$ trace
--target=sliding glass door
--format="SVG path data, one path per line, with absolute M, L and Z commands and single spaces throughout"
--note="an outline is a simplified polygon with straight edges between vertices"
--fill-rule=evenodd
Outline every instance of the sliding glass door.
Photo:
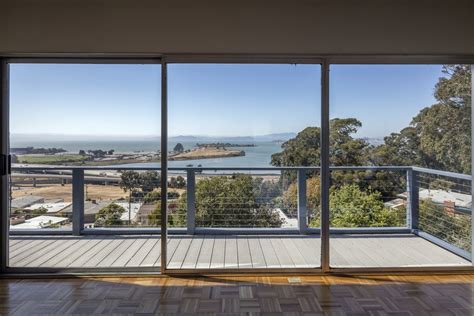
M 437 266 L 465 267 L 471 265 L 471 76 L 470 65 L 331 65 L 330 131 L 331 143 L 330 152 L 331 180 L 329 209 L 331 230 L 330 250 L 331 268 L 395 268 Z
M 169 170 L 167 268 L 171 270 L 202 270 L 213 271 L 316 268 L 320 266 L 319 158 L 320 108 L 320 65 L 302 64 L 295 65 L 277 64 L 168 64 L 168 144 L 169 148 L 168 163 Z
M 140 268 L 159 270 L 161 245 L 159 235 L 141 235 L 149 230 L 159 231 L 160 169 L 160 123 L 161 119 L 160 64 L 112 63 L 72 63 L 59 61 L 59 63 L 9 63 L 9 88 L 10 126 L 9 149 L 12 165 L 9 187 L 9 267 L 40 269 L 85 269 Z
M 2 64 L 2 201 L 3 265 L 14 272 L 75 271 L 225 272 L 300 271 L 308 272 L 443 269 L 468 269 L 472 264 L 472 66 L 464 64 L 400 64 L 356 64 L 344 59 L 332 58 L 294 64 L 266 62 L 258 63 L 215 63 L 167 58 L 167 62 L 149 59 L 135 60 L 8 59 Z

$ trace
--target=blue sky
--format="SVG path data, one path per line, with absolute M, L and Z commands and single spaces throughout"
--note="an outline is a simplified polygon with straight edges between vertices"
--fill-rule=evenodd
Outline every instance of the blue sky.
M 87 135 L 98 137 L 147 136 L 160 135 L 160 65 L 87 65 L 13 64 L 11 68 L 10 107 L 10 131 L 15 134 L 34 134 Z M 297 132 L 308 126 L 320 126 L 320 65 L 237 65 L 209 64 L 205 65 L 175 64 L 169 66 L 169 135 L 246 136 L 285 132 Z M 419 110 L 434 103 L 433 92 L 434 86 L 441 74 L 441 66 L 414 65 L 392 66 L 385 65 L 339 66 L 331 66 L 331 117 L 356 117 L 362 121 L 363 126 L 358 135 L 362 137 L 381 137 L 405 127 Z

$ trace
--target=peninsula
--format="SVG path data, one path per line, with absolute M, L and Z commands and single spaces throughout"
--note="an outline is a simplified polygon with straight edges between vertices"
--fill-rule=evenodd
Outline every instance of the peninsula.
M 185 160 L 204 159 L 217 158 L 232 157 L 245 156 L 245 152 L 238 150 L 229 150 L 222 147 L 197 147 L 192 150 L 176 154 L 176 155 L 169 156 L 169 160 Z

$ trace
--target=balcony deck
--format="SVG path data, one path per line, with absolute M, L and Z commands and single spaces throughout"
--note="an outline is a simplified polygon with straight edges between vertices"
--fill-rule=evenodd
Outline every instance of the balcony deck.
M 313 268 L 320 266 L 320 240 L 318 235 L 253 236 L 249 235 L 214 235 L 202 236 L 170 235 L 168 242 L 168 268 L 173 269 L 185 268 L 214 269 L 277 268 Z M 160 267 L 160 237 L 156 235 L 138 236 L 112 236 L 97 235 L 93 236 L 10 236 L 10 267 L 83 268 Z M 331 236 L 331 267 L 398 267 L 421 266 L 470 266 L 470 262 L 424 239 L 414 235 L 383 235 L 339 235 Z

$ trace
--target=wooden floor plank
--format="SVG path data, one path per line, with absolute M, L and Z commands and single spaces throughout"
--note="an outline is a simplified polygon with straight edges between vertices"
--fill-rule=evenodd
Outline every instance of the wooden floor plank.
M 53 239 L 47 238 L 49 239 L 42 239 L 34 240 L 30 239 L 22 240 L 22 243 L 17 245 L 12 249 L 10 251 L 9 257 L 10 261 L 16 261 L 20 259 L 16 257 L 23 257 L 27 256 L 31 253 L 36 251 L 42 248 L 47 246 L 47 245 L 56 241 L 58 239 Z
M 168 238 L 167 247 L 167 264 L 169 265 L 170 262 L 173 257 L 175 252 L 178 250 L 181 243 L 182 239 L 177 237 L 172 237 L 174 238 Z M 158 263 L 154 264 L 157 265 L 157 264 Z
M 194 236 L 194 237 L 190 245 L 189 251 L 187 252 L 182 264 L 181 268 L 184 269 L 193 269 L 196 267 L 201 250 L 203 242 L 203 237 L 201 236 Z
M 105 257 L 99 262 L 98 262 L 96 266 L 99 267 L 108 267 L 112 266 L 114 262 L 120 258 L 130 247 L 136 240 L 129 238 L 128 239 L 124 239 Z
M 262 237 L 260 237 L 259 240 L 264 257 L 268 268 L 280 268 L 281 266 L 274 248 L 271 242 L 270 238 Z
M 100 251 L 89 257 L 89 259 L 81 266 L 84 267 L 96 267 L 102 260 L 110 255 L 124 240 L 125 239 L 118 237 L 120 238 L 115 238 L 111 239 L 109 243 L 100 249 Z
M 76 239 L 69 239 L 63 241 L 50 250 L 34 260 L 33 260 L 29 262 L 24 266 L 29 267 L 43 267 L 43 264 L 50 259 L 54 258 L 56 256 L 62 252 L 67 250 L 69 248 L 74 247 L 74 245 L 80 240 Z
M 138 251 L 130 260 L 126 265 L 128 267 L 139 267 L 145 258 L 153 248 L 158 241 L 159 239 L 155 237 L 152 237 L 147 239 L 143 245 Z
M 41 243 L 35 245 L 34 247 L 27 249 L 23 252 L 10 259 L 10 266 L 16 266 L 23 267 L 29 262 L 45 254 L 52 249 L 58 245 L 61 244 L 61 240 L 56 240 L 48 239 Z
M 76 259 L 81 257 L 88 251 L 100 242 L 102 240 L 98 238 L 88 238 L 86 239 L 81 239 L 75 246 L 71 248 L 71 250 L 65 251 L 60 255 L 59 255 L 45 263 L 44 266 L 49 267 L 67 267 L 75 262 Z
M 140 266 L 145 267 L 160 266 L 161 264 L 160 260 L 159 260 L 161 256 L 161 238 L 157 238 L 157 240 L 155 244 L 145 257 L 141 263 Z
M 319 236 L 224 236 L 211 235 L 207 236 L 183 236 L 178 235 L 169 237 L 167 245 L 169 269 L 187 268 L 214 269 L 232 268 L 230 269 L 297 267 L 313 268 L 319 266 L 320 254 L 320 241 Z M 13 255 L 10 259 L 10 267 L 112 267 L 144 267 L 159 266 L 161 262 L 161 243 L 158 236 L 98 236 L 76 236 L 16 237 L 11 237 L 11 241 L 17 241 L 10 248 Z M 414 235 L 357 235 L 331 236 L 330 242 L 331 267 L 393 267 L 416 266 L 471 266 L 470 262 L 432 243 Z
M 237 239 L 238 262 L 238 268 L 242 269 L 243 268 L 248 269 L 253 267 L 252 262 L 251 256 L 248 239 L 246 236 L 238 236 Z
M 196 266 L 197 269 L 209 269 L 211 264 L 212 255 L 214 244 L 215 239 L 214 236 L 212 236 L 206 235 L 203 240 L 203 242 L 199 256 Z
M 272 237 L 270 241 L 274 249 L 277 254 L 277 258 L 282 268 L 290 268 L 295 267 L 295 265 L 291 257 L 283 243 L 281 239 L 280 238 Z
M 298 279 L 298 282 L 291 282 L 288 277 L 267 275 L 261 276 L 245 275 L 207 278 L 199 277 L 126 277 L 62 278 L 15 279 L 11 277 L 0 279 L 0 315 L 261 315 L 473 315 L 474 308 L 473 295 L 474 275 L 408 275 L 385 275 L 360 276 L 328 275 L 320 276 L 294 275 L 292 279 Z
M 137 253 L 147 240 L 146 238 L 142 238 L 138 239 L 135 239 L 133 243 L 126 249 L 118 259 L 113 262 L 111 266 L 114 267 L 124 267 Z
M 301 252 L 301 247 L 302 243 L 300 238 L 300 242 L 295 242 L 293 241 L 297 238 L 291 237 L 284 238 L 284 236 L 281 240 L 281 241 L 285 248 L 294 265 L 294 266 L 298 268 L 311 266 L 310 262 L 307 262 Z
M 263 268 L 267 267 L 267 266 L 262 249 L 260 243 L 259 238 L 255 236 L 249 236 L 248 239 L 249 246 L 252 263 L 252 268 Z
M 190 246 L 193 239 L 192 237 L 184 237 L 186 238 L 182 238 L 180 243 L 173 255 L 170 258 L 170 260 L 168 264 L 168 268 L 171 269 L 180 269 L 182 265 Z
M 84 266 L 84 264 L 97 254 L 103 250 L 103 248 L 110 244 L 113 240 L 113 238 L 105 238 L 98 243 L 88 249 L 84 252 L 68 265 L 66 266 L 68 267 L 72 267 L 79 268 Z
M 210 267 L 211 269 L 220 268 L 220 269 L 224 268 L 225 264 L 225 237 L 221 236 L 215 236 L 214 247 L 213 247 L 211 263 Z
M 238 267 L 238 255 L 237 241 L 235 236 L 226 236 L 225 241 L 225 259 L 224 268 L 229 269 L 237 269 Z
M 299 238 L 293 239 L 293 241 L 300 251 L 303 256 L 310 267 L 320 267 L 321 265 L 320 260 L 321 262 L 321 241 L 319 236 L 307 236 L 309 237 L 298 239 Z

